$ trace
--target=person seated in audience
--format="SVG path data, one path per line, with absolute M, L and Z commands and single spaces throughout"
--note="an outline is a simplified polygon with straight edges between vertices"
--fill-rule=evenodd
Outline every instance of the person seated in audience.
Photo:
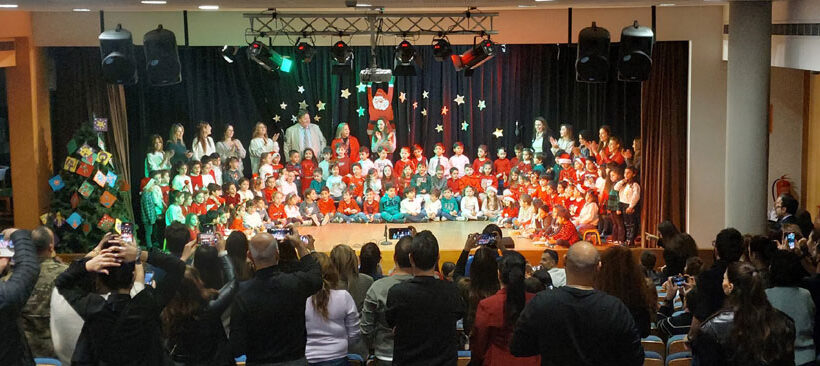
M 794 251 L 778 250 L 771 258 L 771 272 L 770 283 L 772 287 L 765 290 L 766 295 L 768 300 L 774 308 L 781 311 L 790 317 L 794 322 L 795 327 L 794 362 L 797 365 L 815 365 L 816 347 L 814 341 L 816 306 L 809 291 L 800 287 L 801 280 L 808 275 L 800 262 L 800 258 Z
M 367 275 L 374 279 L 374 281 L 384 277 L 381 266 L 381 252 L 377 244 L 373 242 L 368 242 L 360 248 L 359 261 L 359 273 Z
M 367 217 L 367 223 L 376 223 L 381 221 L 380 206 L 380 199 L 376 190 L 367 192 L 365 201 L 363 202 L 362 209 L 363 214 Z
M 566 258 L 566 269 L 567 285 L 550 291 L 542 291 L 525 306 L 515 326 L 509 348 L 512 355 L 519 357 L 541 355 L 541 365 L 557 364 L 568 365 L 596 365 L 640 366 L 644 361 L 644 351 L 632 315 L 620 299 L 593 288 L 600 265 L 600 254 L 590 242 L 579 242 L 569 248 Z M 596 314 L 590 317 L 577 314 Z
M 662 338 L 668 340 L 671 336 L 689 334 L 691 328 L 693 316 L 693 307 L 697 301 L 698 292 L 694 285 L 694 277 L 686 277 L 686 281 L 679 287 L 673 278 L 669 278 L 662 286 L 665 295 L 656 314 L 656 324 Z M 677 298 L 682 302 L 683 312 L 675 312 L 675 302 Z
M 322 226 L 332 221 L 336 222 L 340 222 L 344 220 L 339 217 L 339 221 L 335 221 L 337 213 L 335 201 L 330 197 L 330 191 L 327 187 L 323 187 L 320 192 L 320 196 L 317 202 L 319 213 L 323 216 L 322 221 Z
M 642 338 L 649 336 L 652 319 L 657 309 L 657 297 L 645 278 L 641 267 L 637 262 L 629 249 L 622 246 L 613 246 L 604 251 L 601 257 L 601 267 L 596 278 L 595 288 L 618 298 L 626 305 L 633 317 L 637 328 Z
M 467 305 L 462 327 L 468 332 L 472 329 L 476 309 L 480 301 L 495 294 L 499 290 L 498 273 L 498 251 L 494 245 L 479 246 L 477 242 L 479 234 L 469 234 L 465 246 L 457 262 L 452 281 L 458 286 L 463 302 Z M 469 256 L 470 250 L 478 247 L 473 256 Z
M 767 299 L 761 280 L 752 264 L 746 262 L 728 261 L 726 257 L 721 257 L 727 267 L 721 284 L 726 300 L 715 314 L 710 316 L 694 329 L 689 339 L 694 363 L 698 365 L 726 365 L 730 366 L 751 365 L 795 365 L 795 322 L 785 314 L 773 307 Z M 725 253 L 727 241 L 734 234 L 725 230 L 718 235 Z M 698 290 L 704 290 L 708 287 L 701 287 L 703 279 L 709 280 L 708 271 L 702 274 L 697 283 Z M 695 318 L 702 304 L 697 304 Z M 706 291 L 700 295 L 711 296 Z
M 20 315 L 37 284 L 41 268 L 38 258 L 37 251 L 31 240 L 31 233 L 27 230 L 22 230 L 11 228 L 3 231 L 3 237 L 11 242 L 15 249 L 12 257 L 0 257 L 0 277 L 4 274 L 12 260 L 15 264 L 13 271 L 6 281 L 0 281 L 0 335 L 0 364 L 7 365 L 33 365 L 33 356 L 22 327 Z
M 317 226 L 323 225 L 323 217 L 316 202 L 317 193 L 309 188 L 304 195 L 304 199 L 298 208 L 301 216 L 301 220 L 303 224 L 311 224 Z
M 261 233 L 254 236 L 249 245 L 249 255 L 257 271 L 252 279 L 240 284 L 240 288 L 232 307 L 229 338 L 234 356 L 246 355 L 248 365 L 285 363 L 306 365 L 306 320 L 305 315 L 307 302 L 323 285 L 321 269 L 315 258 L 311 253 L 315 252 L 312 237 L 308 236 L 307 243 L 303 242 L 297 232 L 282 240 L 291 243 L 301 256 L 299 270 L 292 273 L 284 273 L 279 271 L 279 256 L 277 240 L 267 233 Z
M 426 213 L 423 209 L 423 199 L 416 196 L 416 187 L 408 187 L 405 192 L 405 198 L 401 201 L 400 208 L 400 212 L 405 215 L 405 221 L 414 223 L 429 221 L 428 220 Z
M 422 231 L 413 237 L 409 257 L 414 277 L 389 289 L 386 302 L 385 318 L 388 329 L 392 328 L 394 332 L 393 363 L 397 365 L 452 365 L 457 362 L 456 321 L 464 316 L 464 305 L 454 284 L 447 281 L 442 281 L 435 278 L 435 268 L 439 258 L 439 245 L 434 235 L 428 231 Z
M 498 366 L 512 365 L 533 366 L 541 364 L 539 355 L 526 358 L 515 357 L 510 353 L 509 344 L 515 324 L 526 304 L 534 298 L 535 294 L 526 292 L 525 281 L 525 273 L 526 260 L 520 253 L 512 251 L 505 251 L 499 262 L 497 276 L 501 283 L 501 287 L 495 294 L 479 301 L 472 330 L 470 334 L 471 364 L 477 365 Z
M 109 236 L 83 258 L 72 263 L 67 270 L 57 277 L 55 285 L 59 292 L 85 321 L 71 364 L 162 365 L 169 361 L 163 345 L 161 315 L 162 310 L 175 295 L 185 272 L 184 261 L 153 248 L 150 253 L 139 249 L 135 243 L 123 241 L 118 237 Z M 162 270 L 165 275 L 155 288 L 148 286 L 132 298 L 129 294 L 135 280 L 134 268 L 137 263 L 145 262 Z M 87 282 L 91 273 L 96 273 L 98 279 L 112 293 L 106 299 L 87 288 Z
M 551 283 L 554 287 L 558 287 L 566 285 L 566 274 L 565 269 L 558 267 L 559 259 L 558 254 L 555 250 L 549 249 L 545 249 L 542 254 L 539 265 L 539 269 L 547 271 L 551 278 Z
M 648 279 L 652 282 L 654 286 L 659 286 L 665 281 L 661 276 L 655 269 L 657 258 L 653 252 L 648 250 L 641 251 L 640 262 L 643 271 L 644 277 Z
M 730 264 L 734 263 L 739 261 L 743 253 L 744 247 L 743 237 L 740 232 L 733 228 L 728 228 L 722 230 L 718 233 L 714 242 L 714 252 L 716 260 L 710 269 L 704 271 L 698 276 L 696 281 L 700 296 L 697 297 L 698 303 L 695 305 L 694 318 L 700 323 L 704 322 L 723 307 L 726 296 L 723 285 L 724 281 L 723 276 Z
M 234 270 L 237 281 L 242 282 L 247 280 L 253 277 L 253 269 L 247 257 L 248 245 L 248 240 L 246 235 L 240 231 L 232 231 L 226 240 L 226 249 L 228 258 L 230 259 Z
M 400 212 L 400 207 L 401 199 L 396 194 L 396 189 L 391 183 L 385 186 L 386 194 L 381 198 L 379 208 L 380 218 L 385 221 L 391 223 L 401 223 L 405 222 L 405 215 Z

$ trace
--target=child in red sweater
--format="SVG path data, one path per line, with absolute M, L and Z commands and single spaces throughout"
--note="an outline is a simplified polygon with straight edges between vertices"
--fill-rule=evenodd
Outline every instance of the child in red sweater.
M 353 198 L 352 191 L 348 189 L 343 192 L 343 200 L 339 202 L 338 212 L 336 215 L 336 221 L 348 223 L 355 222 L 360 223 L 367 222 L 368 218 L 361 211 L 358 204 Z
M 476 154 L 476 159 L 474 160 L 472 165 L 475 172 L 482 172 L 482 169 L 485 163 L 491 163 L 490 168 L 492 171 L 492 161 L 487 157 L 488 153 L 488 147 L 482 144 L 478 146 Z
M 267 211 L 269 217 L 272 222 L 279 225 L 283 225 L 287 224 L 287 220 L 284 208 L 284 196 L 278 191 L 273 194 L 273 200 L 270 204 Z
M 320 212 L 323 216 L 322 225 L 329 223 L 336 213 L 336 208 L 335 203 L 330 194 L 329 187 L 323 187 L 320 193 L 320 198 L 317 202 L 318 207 Z
M 412 176 L 415 172 L 416 168 L 416 162 L 410 158 L 410 149 L 407 147 L 402 147 L 400 151 L 400 160 L 394 164 L 394 172 L 398 174 L 396 175 L 403 176 L 405 166 L 411 166 L 411 171 L 410 175 Z
M 420 165 L 428 165 L 427 159 L 425 157 L 423 148 L 418 144 L 414 144 L 413 147 L 413 155 L 412 160 L 414 161 L 416 168 Z
M 187 213 L 192 213 L 198 216 L 206 214 L 207 210 L 205 202 L 207 194 L 207 191 L 199 190 L 194 196 L 193 202 L 190 205 Z
M 276 178 L 273 176 L 268 176 L 265 181 L 265 187 L 262 191 L 265 202 L 269 204 L 273 202 L 273 196 L 276 191 Z
M 397 183 L 396 187 L 398 196 L 402 196 L 405 189 L 409 187 L 412 181 L 412 177 L 414 169 L 413 164 L 408 164 L 403 166 L 404 167 L 401 175 L 397 178 Z
M 504 207 L 502 213 L 499 217 L 497 223 L 500 227 L 504 227 L 508 228 L 512 227 L 513 220 L 518 217 L 518 208 L 516 200 L 510 191 L 504 194 L 503 203 Z
M 450 170 L 450 177 L 447 181 L 447 186 L 453 193 L 456 199 L 460 199 L 461 193 L 465 185 L 463 180 L 459 176 L 459 169 L 453 166 Z
M 524 149 L 523 145 L 519 143 L 514 146 L 514 155 L 515 155 L 510 161 L 512 167 L 517 167 L 521 161 L 522 153 L 523 155 L 523 149 Z
M 301 181 L 301 187 L 300 191 L 304 192 L 303 191 L 309 188 L 311 182 L 310 179 L 313 175 L 314 171 L 318 165 L 318 163 L 315 156 L 315 152 L 310 148 L 306 148 L 303 153 L 303 159 L 301 162 L 301 176 L 306 178 Z
M 336 155 L 335 163 L 339 168 L 339 174 L 343 176 L 350 174 L 351 164 L 350 157 L 346 155 L 347 153 L 347 148 L 345 144 L 341 142 L 337 142 L 335 147 Z
M 497 190 L 498 181 L 496 177 L 492 173 L 492 162 L 488 159 L 481 167 L 479 171 L 478 179 L 479 185 L 479 192 L 481 193 L 485 192 L 487 188 L 492 187 Z
M 379 208 L 379 197 L 376 191 L 370 190 L 367 194 L 364 202 L 363 203 L 363 212 L 367 219 L 367 223 L 373 223 L 380 222 L 381 220 Z
M 461 180 L 463 185 L 462 190 L 468 186 L 472 187 L 476 192 L 479 191 L 480 185 L 480 180 L 471 166 L 469 165 L 464 167 L 465 173 Z
M 222 197 L 223 193 L 222 187 L 217 184 L 209 184 L 208 189 L 209 195 L 206 201 L 206 211 L 219 210 L 225 203 L 225 199 Z
M 512 167 L 511 161 L 507 159 L 507 155 L 506 151 L 504 147 L 500 147 L 497 151 L 497 158 L 493 164 L 493 168 L 497 179 L 501 182 L 502 189 L 508 185 L 508 176 Z
M 354 163 L 351 169 L 352 173 L 344 177 L 343 181 L 346 185 L 356 203 L 360 203 L 362 200 L 365 179 L 362 173 L 362 169 L 359 163 Z

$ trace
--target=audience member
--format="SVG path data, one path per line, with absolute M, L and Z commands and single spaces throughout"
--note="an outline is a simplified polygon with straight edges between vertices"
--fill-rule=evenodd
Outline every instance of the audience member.
M 695 287 L 687 291 L 682 288 L 677 287 L 671 279 L 664 284 L 666 295 L 658 311 L 657 317 L 657 327 L 660 332 L 663 339 L 668 339 L 672 336 L 689 334 L 691 329 L 693 314 L 692 305 L 697 301 L 698 291 Z M 675 296 L 679 294 L 683 297 L 683 312 L 674 312 Z
M 300 271 L 293 273 L 282 273 L 279 267 L 279 257 L 277 241 L 270 234 L 262 233 L 256 235 L 249 243 L 249 253 L 256 270 L 252 279 L 240 284 L 240 289 L 233 304 L 229 337 L 234 356 L 246 355 L 249 365 L 279 364 L 286 365 L 306 365 L 305 356 L 305 308 L 308 298 L 321 289 L 322 285 L 321 269 L 314 256 L 310 254 L 313 250 L 313 239 L 309 237 L 308 243 L 303 243 L 299 235 L 289 236 L 283 240 L 290 241 L 302 256 Z
M 330 258 L 331 262 L 335 267 L 339 275 L 339 280 L 338 282 L 339 288 L 347 290 L 351 295 L 356 303 L 357 311 L 361 311 L 362 305 L 368 290 L 374 281 L 373 278 L 365 274 L 360 274 L 358 268 L 358 259 L 355 252 L 350 246 L 343 244 L 339 244 L 332 249 L 330 253 Z
M 235 271 L 235 276 L 237 280 L 241 282 L 251 279 L 253 276 L 253 270 L 248 260 L 248 240 L 246 235 L 240 231 L 233 231 L 228 237 L 226 241 L 226 249 Z
M 526 303 L 530 301 L 535 295 L 531 293 L 526 293 L 524 278 L 526 260 L 520 253 L 512 251 L 505 251 L 500 261 L 497 276 L 501 283 L 501 289 L 495 294 L 480 301 L 476 310 L 475 321 L 470 335 L 471 359 L 471 365 L 496 365 L 500 366 L 511 365 L 540 365 L 540 357 L 518 358 L 511 355 L 509 348 L 509 341 L 512 335 L 513 328 Z
M 641 268 L 635 261 L 634 257 L 628 248 L 621 246 L 613 246 L 604 251 L 601 257 L 601 265 L 595 281 L 595 288 L 620 299 L 627 307 L 635 320 L 635 324 L 642 338 L 649 336 L 652 319 L 657 307 L 656 302 L 657 296 L 653 294 L 654 286 L 650 288 Z
M 641 254 L 640 261 L 642 268 L 644 276 L 652 282 L 656 287 L 662 284 L 664 280 L 661 274 L 654 270 L 657 262 L 657 258 L 653 252 L 648 250 L 644 250 Z
M 796 215 L 799 206 L 799 202 L 794 197 L 789 194 L 781 194 L 777 199 L 775 203 L 775 214 L 776 218 L 775 225 L 775 230 L 782 230 L 783 226 L 789 224 L 799 224 Z
M 24 333 L 20 326 L 20 319 L 21 311 L 29 298 L 37 283 L 40 270 L 36 250 L 31 240 L 31 233 L 26 230 L 8 229 L 2 232 L 5 240 L 10 240 L 15 250 L 12 258 L 5 257 L 0 257 L 0 275 L 4 272 L 13 258 L 15 264 L 13 272 L 6 282 L 0 281 L 0 335 L 0 365 L 34 365 L 33 358 Z
M 665 265 L 661 272 L 661 277 L 663 279 L 683 273 L 687 259 L 698 255 L 697 246 L 693 238 L 688 233 L 679 233 L 669 238 L 664 240 L 664 245 L 663 256 Z
M 480 301 L 497 293 L 500 288 L 498 278 L 498 250 L 487 246 L 480 246 L 476 251 L 472 263 L 470 277 L 463 276 L 459 273 L 466 261 L 465 252 L 469 252 L 466 247 L 475 247 L 478 234 L 471 234 L 468 238 L 463 252 L 456 265 L 453 277 L 459 289 L 462 299 L 467 306 L 465 316 L 463 320 L 463 329 L 469 332 L 472 328 L 476 309 Z
M 385 316 L 389 328 L 393 328 L 395 336 L 394 341 L 393 363 L 397 365 L 455 365 L 457 361 L 457 342 L 456 321 L 464 316 L 464 305 L 454 284 L 447 281 L 442 281 L 435 278 L 435 268 L 439 258 L 439 247 L 436 238 L 428 231 L 423 231 L 414 236 L 409 256 L 414 277 L 391 288 L 388 292 Z
M 225 252 L 224 261 L 219 255 L 221 250 L 215 246 L 207 245 L 198 245 L 195 251 L 193 266 L 199 273 L 199 277 L 203 285 L 207 289 L 218 290 L 229 281 L 228 276 L 233 277 L 233 274 L 228 274 L 225 269 L 226 261 L 231 261 L 227 256 L 227 252 Z M 232 270 L 232 263 L 230 263 L 231 267 Z
M 743 253 L 743 237 L 740 232 L 733 228 L 728 228 L 722 230 L 718 233 L 714 242 L 714 251 L 716 260 L 710 269 L 703 271 L 698 277 L 696 282 L 699 291 L 698 302 L 695 306 L 694 318 L 700 322 L 704 321 L 723 307 L 725 296 L 722 284 L 723 282 L 723 276 L 730 264 L 738 261 L 741 257 Z
M 770 265 L 772 258 L 777 251 L 777 244 L 767 237 L 758 235 L 751 238 L 749 242 L 748 253 L 749 260 L 756 268 L 765 288 L 771 287 L 771 278 Z
M 729 262 L 721 286 L 726 296 L 726 301 L 715 315 L 709 317 L 695 329 L 690 340 L 694 364 L 700 365 L 726 365 L 730 366 L 751 365 L 794 365 L 795 323 L 787 315 L 773 308 L 767 299 L 760 278 L 752 264 L 741 262 Z M 719 239 L 724 240 L 726 235 L 735 236 L 727 228 L 718 235 Z M 695 312 L 701 312 L 698 307 Z M 699 279 L 698 286 L 702 285 Z
M 603 365 L 638 366 L 644 363 L 644 353 L 634 321 L 627 307 L 617 298 L 594 289 L 594 280 L 600 264 L 600 255 L 592 244 L 582 241 L 570 247 L 567 253 L 566 264 L 567 285 L 551 291 L 542 291 L 525 307 L 516 325 L 510 346 L 511 353 L 517 357 L 541 355 L 541 365 L 580 365 L 599 366 Z
M 557 267 L 559 259 L 558 254 L 555 250 L 549 249 L 545 249 L 541 255 L 540 268 L 548 272 L 551 280 L 551 286 L 556 287 L 564 286 L 566 283 L 566 276 L 565 269 Z
M 666 220 L 657 225 L 658 235 L 658 247 L 665 248 L 666 244 L 681 232 L 679 230 L 670 220 Z
M 781 250 L 775 252 L 771 259 L 771 283 L 772 287 L 765 290 L 768 300 L 774 308 L 783 312 L 793 320 L 795 325 L 794 364 L 799 365 L 814 365 L 816 353 L 816 346 L 814 342 L 814 330 L 816 311 L 816 306 L 808 290 L 799 287 L 801 281 L 807 274 L 800 263 L 800 258 L 794 252 Z M 761 271 L 757 270 L 759 276 Z
M 306 343 L 305 356 L 309 365 L 324 366 L 347 365 L 348 344 L 353 344 L 359 339 L 360 335 L 359 317 L 356 305 L 350 293 L 343 289 L 337 289 L 340 277 L 336 267 L 325 253 L 313 254 L 321 268 L 323 285 L 321 289 L 307 300 L 305 305 L 306 333 Z
M 444 262 L 441 266 L 441 273 L 443 277 L 443 279 L 448 281 L 453 282 L 453 278 L 455 271 L 456 264 L 452 262 Z
M 360 264 L 359 273 L 361 273 L 370 276 L 374 281 L 384 277 L 381 266 L 381 253 L 377 243 L 369 242 L 361 247 L 359 258 Z

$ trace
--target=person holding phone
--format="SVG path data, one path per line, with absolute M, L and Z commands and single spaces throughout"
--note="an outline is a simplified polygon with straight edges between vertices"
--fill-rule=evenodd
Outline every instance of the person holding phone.
M 20 320 L 21 310 L 26 303 L 34 288 L 40 272 L 40 267 L 35 249 L 32 244 L 30 231 L 24 230 L 12 229 L 3 230 L 3 240 L 7 240 L 13 245 L 14 251 L 11 257 L 6 254 L 0 258 L 0 274 L 4 273 L 13 258 L 15 264 L 14 271 L 6 282 L 0 280 L 0 336 L 0 365 L 33 365 L 33 358 L 24 334 L 20 326 Z

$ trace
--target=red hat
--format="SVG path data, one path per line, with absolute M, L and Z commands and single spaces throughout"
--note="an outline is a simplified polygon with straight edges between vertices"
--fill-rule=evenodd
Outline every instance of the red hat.
M 558 164 L 572 164 L 572 161 L 569 154 L 567 153 L 564 153 L 560 154 L 557 160 Z
M 576 157 L 575 160 L 575 162 L 581 162 L 584 167 L 586 164 L 586 159 L 582 157 Z

